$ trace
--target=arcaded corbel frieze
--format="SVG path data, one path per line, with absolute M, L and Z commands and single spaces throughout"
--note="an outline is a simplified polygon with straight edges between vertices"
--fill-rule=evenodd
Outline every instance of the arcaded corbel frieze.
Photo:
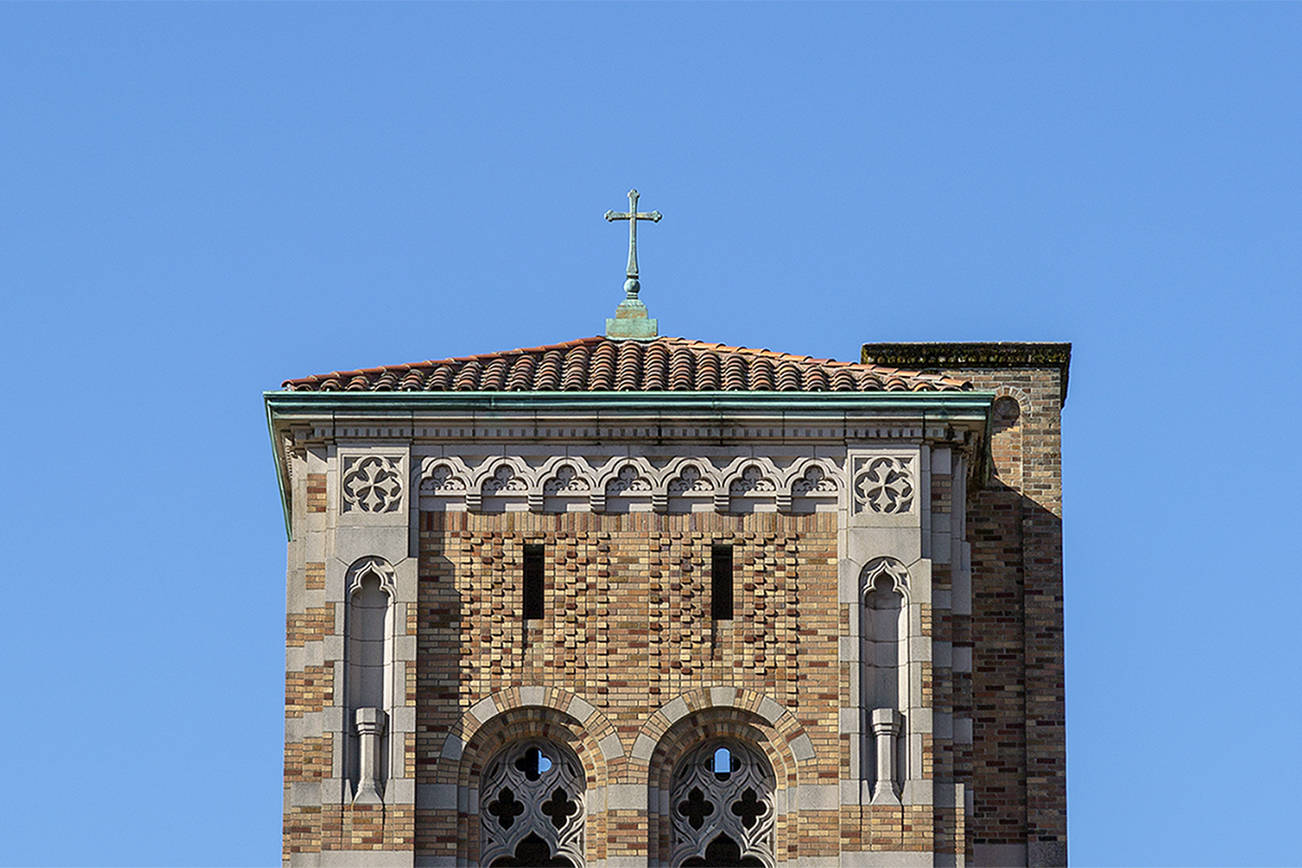
M 710 509 L 728 513 L 775 510 L 801 512 L 834 511 L 846 486 L 842 462 L 831 455 L 784 456 L 779 462 L 752 449 L 710 450 L 719 454 L 677 455 L 657 467 L 657 462 L 640 455 L 609 455 L 609 450 L 594 450 L 591 456 L 567 452 L 542 458 L 507 453 L 455 455 L 445 448 L 438 454 L 417 457 L 419 469 L 413 473 L 408 487 L 416 490 L 424 508 L 497 512 L 511 510 L 624 512 L 633 511 L 688 512 Z

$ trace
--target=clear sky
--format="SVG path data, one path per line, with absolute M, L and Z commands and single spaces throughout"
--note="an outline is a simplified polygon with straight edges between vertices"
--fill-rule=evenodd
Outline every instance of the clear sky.
M 599 333 L 621 296 L 627 229 L 601 219 L 635 185 L 665 220 L 639 232 L 644 298 L 663 333 L 850 360 L 870 340 L 1072 340 L 1074 351 L 1064 442 L 1071 859 L 1082 865 L 1298 864 L 1294 826 L 1302 809 L 1298 681 L 1299 363 L 1302 189 L 1302 4 L 1004 5 L 322 5 L 298 4 L 0 5 L 0 306 L 5 364 L 3 543 L 8 589 L 4 610 L 0 861 L 19 864 L 274 864 L 280 850 L 285 538 L 260 394 L 290 376 L 563 341 Z

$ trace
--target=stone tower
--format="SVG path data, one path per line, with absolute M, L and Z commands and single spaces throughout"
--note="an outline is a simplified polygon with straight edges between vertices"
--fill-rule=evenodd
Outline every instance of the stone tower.
M 290 541 L 288 559 L 284 859 L 289 866 L 826 866 L 1053 865 L 1066 863 L 1060 437 L 1070 347 L 1063 344 L 866 344 L 856 364 L 661 336 L 639 297 L 636 225 L 662 216 L 638 210 L 634 189 L 627 210 L 605 216 L 630 223 L 626 294 L 604 335 L 535 348 L 291 379 L 265 397 Z
M 293 379 L 265 396 L 289 532 L 284 837 L 287 865 L 806 865 L 1063 864 L 1066 856 L 1059 438 L 1069 347 L 1057 344 L 865 344 L 862 362 L 846 363 L 676 338 L 600 336 L 529 349 Z

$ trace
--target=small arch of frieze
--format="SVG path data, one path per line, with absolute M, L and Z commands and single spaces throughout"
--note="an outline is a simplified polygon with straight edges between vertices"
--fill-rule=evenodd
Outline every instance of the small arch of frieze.
M 778 483 L 781 473 L 771 459 L 761 456 L 741 456 L 730 461 L 720 472 L 720 491 L 732 493 L 733 485 L 750 480 L 761 481 L 774 492 L 778 491 Z M 747 475 L 753 469 L 755 473 Z
M 708 492 L 701 488 L 691 493 L 706 496 L 720 490 L 722 486 L 722 477 L 720 472 L 708 459 L 692 456 L 677 456 L 669 461 L 661 472 L 661 478 L 666 489 L 683 479 L 684 472 L 689 466 L 699 473 L 701 479 L 710 487 Z
M 639 456 L 617 456 L 605 462 L 595 473 L 595 492 L 605 493 L 610 483 L 618 481 L 626 468 L 633 468 L 639 477 L 646 480 L 653 491 L 662 488 L 664 483 L 663 471 L 657 471 L 646 458 Z
M 597 484 L 596 473 L 589 463 L 584 458 L 576 456 L 557 455 L 547 459 L 532 473 L 542 491 L 567 468 L 573 471 L 574 478 L 587 485 L 587 490 L 595 490 Z
M 844 468 L 837 462 L 830 459 L 820 458 L 801 458 L 793 462 L 781 471 L 778 480 L 779 489 L 784 491 L 793 492 L 793 487 L 807 475 L 812 469 L 819 469 L 823 474 L 822 478 L 830 481 L 838 493 L 842 487 L 842 479 Z
M 471 489 L 477 492 L 482 490 L 485 484 L 496 477 L 503 468 L 511 470 L 511 479 L 519 479 L 526 489 L 531 489 L 535 487 L 536 473 L 523 458 L 511 455 L 491 456 L 472 470 L 470 478 Z
M 465 491 L 470 489 L 472 474 L 471 470 L 459 456 L 429 456 L 422 459 L 414 475 L 413 489 L 419 493 L 426 482 L 441 476 L 440 470 L 446 471 L 446 479 L 452 484 L 440 487 L 440 490 L 457 491 Z

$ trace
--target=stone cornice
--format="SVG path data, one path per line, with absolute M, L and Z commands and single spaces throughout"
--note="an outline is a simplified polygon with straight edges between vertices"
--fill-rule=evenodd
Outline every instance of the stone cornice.
M 956 373 L 968 368 L 1055 368 L 1059 371 L 1061 403 L 1065 403 L 1072 344 L 1068 342 L 879 342 L 862 344 L 861 362 L 912 368 L 928 372 Z
M 264 398 L 288 526 L 291 453 L 315 445 L 342 444 L 501 443 L 529 443 L 563 451 L 563 444 L 625 441 L 723 444 L 748 442 L 787 446 L 878 441 L 946 443 L 973 452 L 973 468 L 984 465 L 992 392 L 851 393 L 599 393 L 403 392 L 305 393 L 284 391 L 265 393 Z

